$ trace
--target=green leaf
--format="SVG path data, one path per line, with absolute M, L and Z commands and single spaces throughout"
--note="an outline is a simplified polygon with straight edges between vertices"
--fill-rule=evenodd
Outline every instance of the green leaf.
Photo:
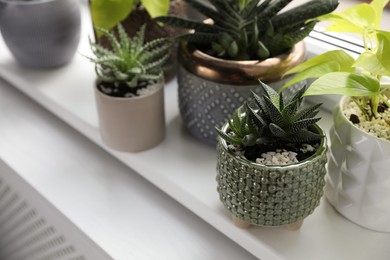
M 112 28 L 128 16 L 131 11 L 133 7 L 134 1 L 132 0 L 91 0 L 91 14 L 94 27 L 100 27 L 108 30 Z M 101 36 L 101 32 L 97 32 L 99 38 Z
M 170 5 L 170 1 L 168 0 L 141 0 L 142 3 L 145 8 L 148 12 L 151 17 L 153 18 L 159 16 L 167 15 L 169 10 Z
M 334 61 L 340 64 L 340 69 L 344 70 L 348 70 L 354 62 L 354 61 L 353 57 L 342 50 L 333 50 L 335 51 L 330 51 L 314 57 L 303 63 L 291 69 L 284 74 L 284 76 L 295 73 L 303 71 L 317 65 L 331 61 Z
M 379 28 L 382 17 L 383 10 L 386 5 L 389 1 L 390 0 L 373 0 L 370 4 L 370 5 L 374 10 L 376 15 L 375 16 L 374 28 Z
M 353 72 L 354 68 L 352 67 L 354 60 L 350 55 L 345 52 L 341 50 L 335 50 L 324 53 L 309 60 L 291 69 L 284 74 L 284 76 L 289 75 L 294 73 L 298 73 L 290 80 L 284 84 L 280 91 L 298 82 L 311 78 L 318 78 L 328 73 L 333 72 Z
M 380 88 L 379 81 L 372 77 L 368 75 L 358 73 L 338 72 L 333 72 L 325 75 L 321 77 L 312 83 L 310 87 L 305 91 L 305 96 L 312 95 L 335 94 L 339 94 L 347 96 L 371 96 L 379 94 Z
M 341 12 L 337 13 L 333 13 L 322 16 L 318 18 L 321 21 L 330 21 L 334 22 L 327 28 L 327 31 L 344 32 L 350 32 L 362 34 L 368 28 L 375 28 L 376 19 L 375 18 L 376 14 L 375 10 L 370 4 L 362 3 L 348 8 Z
M 377 46 L 374 52 L 370 51 L 365 52 L 361 54 L 354 64 L 355 67 L 360 67 L 364 69 L 374 75 L 383 76 L 390 76 L 390 59 L 389 61 L 390 53 L 390 40 L 386 36 L 381 33 L 377 33 L 377 39 L 378 41 Z

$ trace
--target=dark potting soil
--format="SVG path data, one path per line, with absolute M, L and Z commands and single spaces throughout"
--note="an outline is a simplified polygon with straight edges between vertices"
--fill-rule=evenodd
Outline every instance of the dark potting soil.
M 245 151 L 244 156 L 249 160 L 255 162 L 257 158 L 261 158 L 261 154 L 269 152 L 273 152 L 279 149 L 297 153 L 296 157 L 298 161 L 302 161 L 308 158 L 313 155 L 316 151 L 317 150 L 303 152 L 304 148 L 303 144 L 297 143 L 277 143 L 273 144 L 266 144 L 258 145 L 246 148 Z M 317 142 L 308 142 L 304 144 L 309 144 L 314 147 L 315 146 L 320 144 Z
M 132 88 L 128 86 L 125 84 L 121 84 L 117 86 L 114 86 L 114 84 L 107 82 L 100 82 L 97 87 L 98 87 L 99 91 L 109 96 L 116 97 L 120 97 L 137 96 L 137 91 L 148 86 L 148 83 L 145 81 L 141 82 L 140 82 L 138 86 Z M 111 90 L 109 94 L 108 92 L 103 90 L 103 88 L 107 90 L 107 89 Z

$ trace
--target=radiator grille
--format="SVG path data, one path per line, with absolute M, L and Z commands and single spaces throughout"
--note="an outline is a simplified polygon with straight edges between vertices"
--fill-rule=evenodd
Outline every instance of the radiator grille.
M 64 235 L 59 233 L 53 225 L 43 216 L 5 182 L 5 180 L 0 178 L 0 260 L 85 260 L 84 256 L 80 255 L 72 244 L 66 239 Z

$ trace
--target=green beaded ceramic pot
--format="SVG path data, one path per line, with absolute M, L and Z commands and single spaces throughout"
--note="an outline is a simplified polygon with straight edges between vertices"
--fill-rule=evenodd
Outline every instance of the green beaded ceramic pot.
M 221 200 L 226 209 L 230 211 L 234 219 L 237 219 L 245 223 L 264 226 L 287 226 L 294 223 L 299 223 L 306 217 L 311 214 L 318 205 L 323 194 L 325 182 L 324 177 L 326 173 L 325 165 L 327 161 L 326 150 L 327 152 L 326 140 L 326 136 L 322 140 L 319 148 L 314 155 L 301 162 L 284 166 L 263 165 L 252 162 L 241 156 L 238 156 L 228 149 L 226 141 L 221 138 L 218 139 L 217 152 L 217 189 Z M 315 131 L 323 135 L 323 131 L 317 126 L 315 126 Z M 226 123 L 221 131 L 229 130 Z

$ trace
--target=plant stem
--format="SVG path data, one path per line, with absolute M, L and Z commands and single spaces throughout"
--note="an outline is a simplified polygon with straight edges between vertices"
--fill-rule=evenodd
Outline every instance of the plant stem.
M 362 113 L 364 115 L 365 119 L 369 121 L 370 119 L 370 117 L 366 110 L 364 106 L 363 107 L 361 103 L 360 105 L 359 98 L 355 97 L 351 97 L 352 101 L 356 102 L 355 103 L 358 107 Z M 365 103 L 365 99 L 363 97 L 363 99 Z

